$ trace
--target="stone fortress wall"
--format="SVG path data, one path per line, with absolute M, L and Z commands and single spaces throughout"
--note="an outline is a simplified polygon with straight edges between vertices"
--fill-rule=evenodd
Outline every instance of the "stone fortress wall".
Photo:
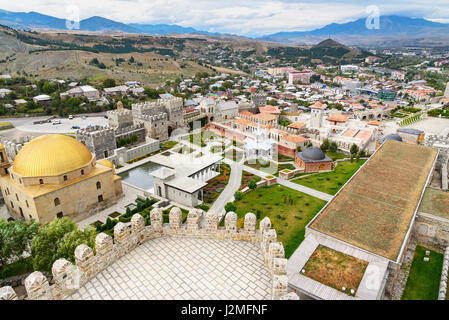
M 270 271 L 272 279 L 271 299 L 297 300 L 300 298 L 294 293 L 287 293 L 288 287 L 288 279 L 286 273 L 287 261 L 282 243 L 277 242 L 277 235 L 275 230 L 271 228 L 271 222 L 268 217 L 260 221 L 260 228 L 256 229 L 256 217 L 254 213 L 245 214 L 243 230 L 237 227 L 237 214 L 233 212 L 228 212 L 225 218 L 225 227 L 219 227 L 218 214 L 211 212 L 206 213 L 198 209 L 191 210 L 188 215 L 186 223 L 182 225 L 182 213 L 180 209 L 175 207 L 169 212 L 169 223 L 163 223 L 162 209 L 154 208 L 150 213 L 151 225 L 145 227 L 143 217 L 139 214 L 134 215 L 129 224 L 119 222 L 114 228 L 114 239 L 105 233 L 98 234 L 95 240 L 96 255 L 94 255 L 93 249 L 84 244 L 79 245 L 75 250 L 75 265 L 65 259 L 59 259 L 53 263 L 52 270 L 54 284 L 50 285 L 46 277 L 40 271 L 35 271 L 25 279 L 25 287 L 27 294 L 26 300 L 58 300 L 66 298 L 75 292 L 97 274 L 142 243 L 152 239 L 169 236 L 203 238 L 256 242 L 260 244 L 266 264 Z M 17 295 L 11 286 L 0 287 L 0 300 L 18 300 Z M 200 221 L 205 214 L 205 224 L 200 227 Z
M 426 135 L 424 145 L 434 148 L 439 149 L 439 154 L 437 160 L 436 167 L 436 171 L 440 174 L 441 178 L 441 186 L 442 190 L 449 190 L 448 181 L 448 173 L 449 151 L 449 128 L 439 135 Z
M 106 127 L 100 126 L 93 126 L 89 128 L 80 129 L 76 131 L 76 139 L 84 144 L 88 148 L 91 153 L 95 154 L 96 158 L 99 159 L 107 158 L 113 154 L 116 147 L 115 136 L 114 129 Z
M 1 141 L 5 148 L 6 153 L 11 162 L 12 161 L 13 161 L 18 153 L 24 145 L 34 139 L 36 137 L 27 135 L 28 136 L 18 137 L 20 138 L 11 139 L 3 138 Z

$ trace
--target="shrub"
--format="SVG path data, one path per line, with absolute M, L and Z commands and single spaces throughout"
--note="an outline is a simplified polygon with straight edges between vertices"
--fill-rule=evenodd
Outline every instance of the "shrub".
M 237 209 L 237 205 L 236 207 L 235 203 L 231 202 L 228 202 L 225 206 L 224 208 L 226 212 L 226 213 L 231 211 L 235 212 Z
M 248 183 L 248 187 L 253 190 L 257 188 L 257 184 L 255 180 L 253 179 L 251 179 Z
M 235 200 L 238 201 L 242 199 L 243 197 L 243 193 L 240 191 L 236 191 L 234 195 Z

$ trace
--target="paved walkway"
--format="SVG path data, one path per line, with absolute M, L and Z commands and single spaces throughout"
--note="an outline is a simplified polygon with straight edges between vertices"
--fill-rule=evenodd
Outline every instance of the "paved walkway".
M 242 173 L 242 169 L 241 165 L 237 164 L 233 161 L 225 158 L 224 162 L 230 165 L 231 171 L 229 180 L 228 184 L 210 208 L 209 211 L 216 212 L 220 214 L 224 214 L 224 207 L 226 203 L 234 201 L 234 193 L 239 190 L 241 185 Z
M 204 299 L 225 300 L 270 299 L 271 277 L 268 269 L 265 264 L 260 244 L 227 240 L 199 239 L 176 237 L 164 237 L 148 241 L 125 255 L 93 278 L 68 299 L 87 300 L 97 299 L 118 300 L 128 299 L 135 300 L 149 299 L 180 300 L 191 299 L 200 300 Z

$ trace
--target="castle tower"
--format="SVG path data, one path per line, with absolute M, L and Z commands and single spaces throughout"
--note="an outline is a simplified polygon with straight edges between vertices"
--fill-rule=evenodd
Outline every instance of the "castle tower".
M 8 174 L 8 169 L 10 166 L 10 165 L 6 152 L 5 148 L 2 143 L 1 145 L 0 143 L 0 176 L 4 176 Z
M 311 109 L 311 115 L 310 126 L 313 128 L 321 128 L 323 123 L 324 112 L 328 105 L 324 104 L 323 104 L 319 101 L 310 107 Z
M 449 99 L 449 81 L 446 86 L 445 93 L 444 91 L 444 96 L 445 98 Z

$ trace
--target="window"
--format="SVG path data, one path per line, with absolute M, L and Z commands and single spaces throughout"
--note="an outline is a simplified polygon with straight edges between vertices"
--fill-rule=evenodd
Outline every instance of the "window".
M 58 217 L 59 219 L 63 217 L 63 213 L 62 212 L 58 212 L 60 213 L 57 213 L 56 217 L 57 215 L 57 219 Z
M 98 181 L 96 184 L 96 188 L 99 189 L 101 189 L 101 182 Z
M 103 197 L 104 196 L 100 195 L 98 197 L 98 202 L 102 202 L 103 201 Z
M 4 162 L 4 156 L 2 152 L 0 152 L 0 161 L 3 162 Z
M 64 175 L 64 181 L 67 181 L 67 175 Z
M 29 204 L 27 200 L 25 201 L 26 203 L 27 208 L 29 208 Z
M 81 173 L 81 175 L 84 175 L 84 170 L 82 168 Z
M 55 206 L 61 205 L 60 204 L 60 199 L 59 198 L 55 198 L 54 201 Z
M 11 207 L 14 208 L 13 202 L 11 200 L 10 204 L 11 202 Z
M 41 185 L 44 184 L 43 179 L 39 179 L 39 182 Z
M 14 195 L 16 196 L 16 200 L 19 201 L 19 199 L 17 193 Z

